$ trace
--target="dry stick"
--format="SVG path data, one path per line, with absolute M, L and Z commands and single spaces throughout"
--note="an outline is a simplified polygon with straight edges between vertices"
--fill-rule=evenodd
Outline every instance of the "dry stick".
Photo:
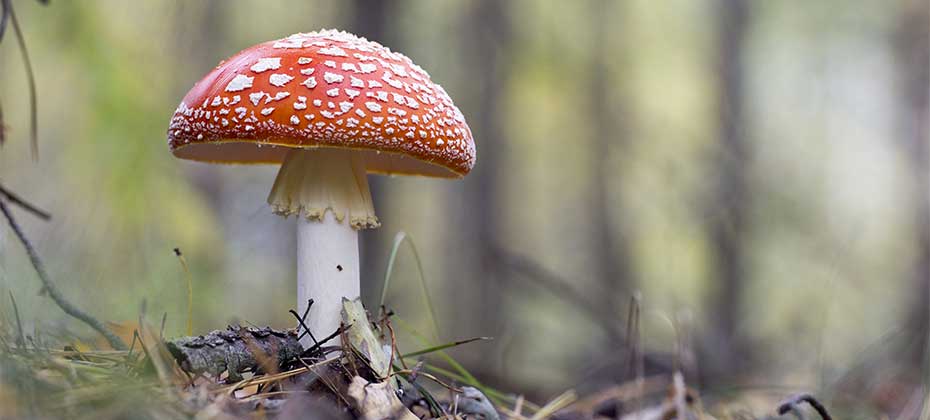
M 64 297 L 49 277 L 40 258 L 9 210 L 4 201 L 0 199 L 0 208 L 9 225 L 25 249 L 33 266 L 43 285 L 43 289 L 60 308 L 67 314 L 83 322 L 102 335 L 114 350 L 125 350 L 128 348 L 123 341 L 111 331 L 105 327 L 103 323 L 75 306 Z
M 813 407 L 823 420 L 832 420 L 832 418 L 824 406 L 815 398 L 810 394 L 800 394 L 790 398 L 778 407 L 777 412 L 779 415 L 783 415 L 792 410 L 796 406 L 804 402 L 806 402 Z
M 34 205 L 29 203 L 17 195 L 8 190 L 0 184 L 0 196 L 6 198 L 10 203 L 18 206 L 39 218 L 46 221 L 51 220 L 51 214 L 41 209 Z
M 25 349 L 26 342 L 22 324 L 17 304 L 13 295 L 10 290 L 9 294 L 13 308 L 18 331 L 17 346 L 22 349 Z
M 308 305 L 303 316 L 301 316 L 293 309 L 288 310 L 296 319 L 299 324 L 304 330 L 298 337 L 298 340 L 302 339 L 305 335 L 309 334 L 312 341 L 317 345 L 318 342 L 308 327 L 305 322 L 309 313 L 310 309 L 314 302 L 313 298 L 308 300 Z
M 612 324 L 614 317 L 613 313 L 608 309 L 602 309 L 602 305 L 593 304 L 590 299 L 573 287 L 561 277 L 530 258 L 510 252 L 498 247 L 492 252 L 505 267 L 535 282 L 555 295 L 570 301 L 600 325 L 615 344 L 624 343 L 624 338 Z
M 2 104 L 0 104 L 0 146 L 1 146 L 5 143 L 6 135 L 6 128 L 4 124 L 3 113 L 2 108 Z
M 9 18 L 9 11 L 11 7 L 10 0 L 0 0 L 0 41 L 3 38 L 7 25 Z
M 31 63 L 25 43 L 24 38 L 14 10 L 10 2 L 6 2 L 4 11 L 9 13 L 9 19 L 12 25 L 22 57 L 24 65 L 26 70 L 30 103 L 30 140 L 32 156 L 34 160 L 38 160 L 37 116 L 36 86 Z
M 643 357 L 641 346 L 641 334 L 640 329 L 641 321 L 640 316 L 641 312 L 640 301 L 640 296 L 637 292 L 630 299 L 627 322 L 627 333 L 626 337 L 628 346 L 629 364 L 629 369 L 628 374 L 635 378 L 636 390 L 637 391 L 635 401 L 637 412 L 642 411 L 642 403 L 644 379 L 645 373 Z
M 426 372 L 412 370 L 410 369 L 401 369 L 389 374 L 388 377 L 391 377 L 396 375 L 421 376 L 425 377 L 431 380 L 452 392 L 458 393 L 462 393 L 464 391 L 461 389 L 453 386 L 444 382 L 440 379 L 433 375 Z
M 609 341 L 619 347 L 626 345 L 625 337 L 613 323 L 615 317 L 610 308 L 601 309 L 603 305 L 595 304 L 578 290 L 570 286 L 569 282 L 559 275 L 551 271 L 537 262 L 527 257 L 507 251 L 501 247 L 495 247 L 493 250 L 499 264 L 526 278 L 547 290 L 555 296 L 567 301 L 575 306 L 597 324 L 607 334 Z M 672 368 L 665 363 L 651 356 L 641 354 L 642 363 L 665 368 Z
M 314 351 L 321 348 L 326 343 L 339 336 L 349 328 L 351 327 L 351 324 L 347 326 L 340 326 L 335 332 L 328 336 L 323 339 L 304 351 L 299 358 L 304 357 L 304 355 L 310 355 Z

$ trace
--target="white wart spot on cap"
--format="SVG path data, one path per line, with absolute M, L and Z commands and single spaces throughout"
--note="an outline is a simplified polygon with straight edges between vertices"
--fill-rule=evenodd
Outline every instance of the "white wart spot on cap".
M 275 73 L 270 76 L 269 81 L 272 85 L 280 87 L 285 86 L 289 82 L 295 78 L 291 76 L 286 74 L 281 74 Z
M 323 55 L 342 57 L 347 57 L 346 52 L 342 49 L 338 47 L 332 46 L 334 47 L 322 48 L 317 52 Z
M 344 76 L 342 75 L 330 72 L 325 72 L 324 75 L 324 79 L 327 83 L 331 84 L 341 82 L 344 80 Z
M 250 100 L 253 104 L 253 105 L 257 106 L 260 101 L 264 98 L 267 93 L 263 92 L 257 92 L 249 94 Z
M 301 84 L 311 89 L 317 86 L 317 82 L 315 77 L 313 76 L 312 76 L 308 78 L 303 82 Z
M 234 92 L 241 91 L 248 88 L 251 88 L 254 79 L 255 78 L 238 74 L 226 85 L 225 91 L 230 92 Z
M 253 72 L 260 73 L 269 70 L 274 70 L 280 68 L 281 64 L 280 65 L 281 57 L 272 57 L 270 58 L 260 58 L 257 63 L 250 67 Z
M 273 98 L 269 95 L 268 95 L 265 100 L 265 104 L 267 104 L 273 101 L 278 101 L 290 96 L 290 92 L 277 92 Z
M 291 49 L 302 48 L 303 44 L 304 38 L 295 34 L 285 39 L 278 41 L 273 44 L 273 48 L 280 49 Z

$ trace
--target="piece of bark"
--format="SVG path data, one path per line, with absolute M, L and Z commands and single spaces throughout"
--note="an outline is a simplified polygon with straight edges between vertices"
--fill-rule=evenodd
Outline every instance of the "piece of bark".
M 266 327 L 262 328 L 230 326 L 225 330 L 216 330 L 202 336 L 183 337 L 168 341 L 167 347 L 182 369 L 193 374 L 206 373 L 217 376 L 227 371 L 229 381 L 241 380 L 241 373 L 247 371 L 257 371 L 265 361 L 275 361 L 278 367 L 299 357 L 303 350 L 297 339 L 296 330 L 276 330 Z

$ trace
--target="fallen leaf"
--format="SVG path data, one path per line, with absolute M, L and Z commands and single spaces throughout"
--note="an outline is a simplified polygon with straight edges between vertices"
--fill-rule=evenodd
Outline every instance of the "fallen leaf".
M 348 389 L 348 395 L 356 407 L 362 420 L 420 420 L 403 405 L 388 382 L 370 383 L 362 377 L 355 376 Z

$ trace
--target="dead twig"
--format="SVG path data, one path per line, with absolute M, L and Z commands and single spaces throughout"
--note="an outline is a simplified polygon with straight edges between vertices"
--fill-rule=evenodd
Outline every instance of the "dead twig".
M 351 323 L 349 326 L 341 325 L 336 331 L 315 344 L 307 349 L 303 351 L 300 357 L 306 357 L 312 355 L 314 351 L 319 350 L 322 346 L 336 337 L 342 335 L 347 329 L 351 327 Z
M 11 213 L 4 200 L 0 199 L 0 210 L 7 220 L 8 224 L 25 249 L 31 262 L 43 285 L 43 291 L 67 314 L 83 322 L 99 333 L 107 340 L 111 347 L 117 350 L 127 350 L 126 344 L 100 321 L 77 307 L 64 297 L 49 277 L 39 256 Z
M 427 378 L 452 392 L 457 393 L 463 392 L 462 389 L 446 383 L 440 379 L 433 375 L 416 369 L 402 369 L 393 372 L 388 376 L 403 375 L 408 375 L 409 381 L 413 382 L 417 376 L 422 376 Z
M 613 343 L 620 344 L 625 343 L 624 337 L 614 325 L 615 316 L 610 310 L 602 305 L 596 304 L 587 296 L 572 286 L 570 282 L 528 257 L 511 252 L 500 247 L 496 247 L 492 253 L 500 265 L 511 271 L 528 279 L 547 290 L 553 294 L 570 302 L 598 324 L 610 338 Z
M 810 394 L 797 394 L 790 398 L 778 406 L 777 413 L 782 416 L 790 411 L 795 411 L 799 405 L 805 402 L 809 404 L 820 416 L 824 420 L 832 420 L 832 418 L 825 407 L 814 397 Z
M 26 72 L 30 103 L 30 142 L 33 160 L 38 160 L 37 114 L 37 99 L 35 79 L 23 34 L 11 2 L 8 0 L 3 0 L 3 10 L 4 20 L 9 19 L 16 37 L 18 46 L 21 53 Z
M 9 16 L 11 7 L 10 0 L 0 0 L 0 18 L 0 41 L 3 37 L 9 20 Z
M 1 146 L 5 143 L 6 137 L 6 127 L 4 123 L 2 107 L 2 104 L 0 104 L 0 146 Z
M 6 199 L 9 203 L 14 204 L 41 219 L 47 221 L 51 219 L 51 214 L 26 201 L 17 195 L 13 193 L 1 185 L 0 186 L 0 196 Z
M 313 299 L 308 299 L 308 305 L 302 317 L 293 309 L 288 310 L 296 319 L 299 325 L 299 326 L 303 328 L 303 332 L 298 335 L 298 340 L 302 339 L 305 335 L 309 335 L 314 344 L 317 344 L 318 342 L 305 322 L 309 314 L 310 309 L 314 303 Z
M 8 292 L 10 297 L 14 313 L 17 329 L 18 334 L 17 341 L 17 348 L 25 349 L 26 342 L 22 324 L 17 304 L 12 292 Z

